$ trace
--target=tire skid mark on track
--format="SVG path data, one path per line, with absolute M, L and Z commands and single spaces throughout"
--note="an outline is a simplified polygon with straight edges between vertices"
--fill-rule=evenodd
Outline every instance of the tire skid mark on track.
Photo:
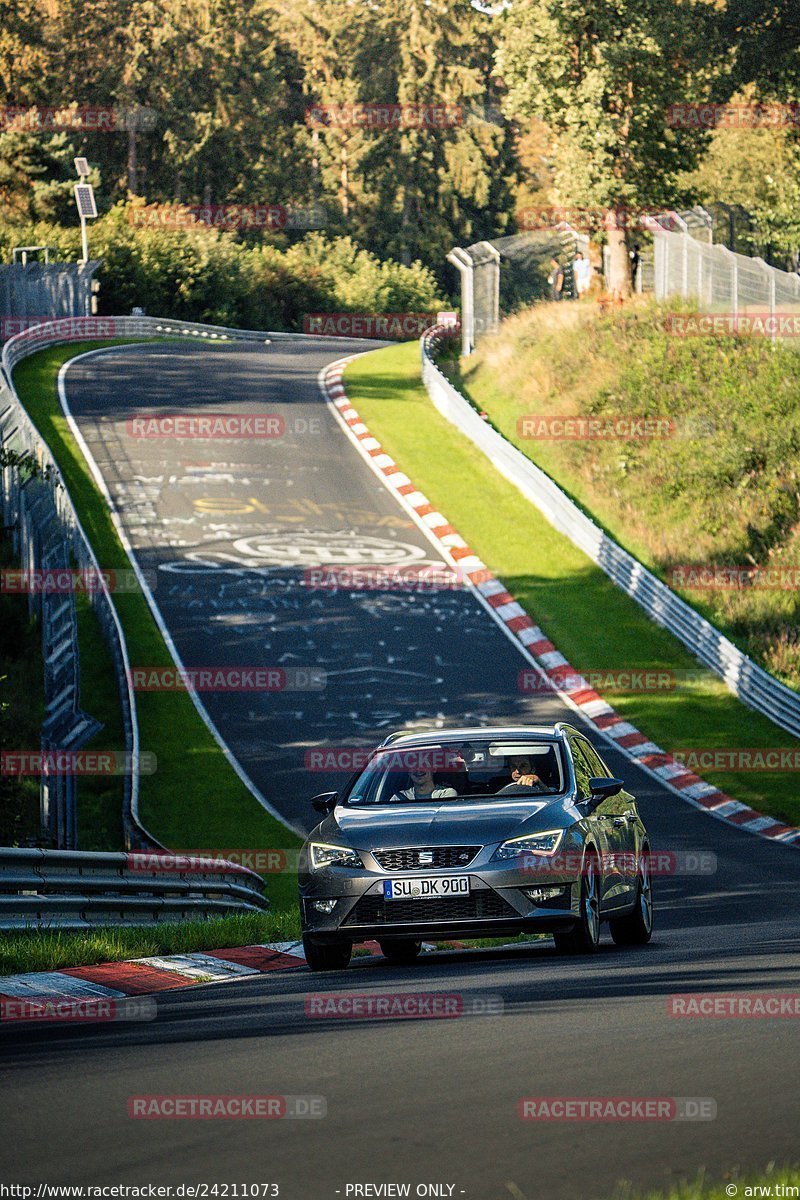
M 555 694 L 613 746 L 675 794 L 699 810 L 740 829 L 800 849 L 800 828 L 789 826 L 730 797 L 682 765 L 625 719 L 587 683 L 564 689 L 559 681 L 580 676 L 500 581 L 478 557 L 448 521 L 415 485 L 374 437 L 347 396 L 343 381 L 344 370 L 352 356 L 334 362 L 319 374 L 320 388 L 339 422 L 374 471 L 450 563 L 462 573 L 473 592 L 530 663 L 548 680 Z

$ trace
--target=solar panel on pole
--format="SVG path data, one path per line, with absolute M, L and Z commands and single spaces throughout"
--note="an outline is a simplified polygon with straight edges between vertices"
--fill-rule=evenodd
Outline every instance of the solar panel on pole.
M 83 221 L 84 219 L 97 217 L 97 210 L 93 187 L 88 184 L 79 184 L 75 186 L 75 196 L 79 215 Z

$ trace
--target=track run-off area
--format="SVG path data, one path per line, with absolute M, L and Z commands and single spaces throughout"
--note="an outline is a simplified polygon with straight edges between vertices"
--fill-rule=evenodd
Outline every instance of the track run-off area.
M 302 969 L 159 997 L 157 1020 L 133 1025 L 0 1030 L 4 1074 L 2 1171 L 10 1178 L 54 1181 L 70 1183 L 233 1181 L 280 1184 L 280 1196 L 317 1200 L 344 1194 L 353 1183 L 439 1184 L 473 1200 L 550 1200 L 610 1196 L 623 1178 L 638 1188 L 661 1186 L 701 1170 L 754 1169 L 798 1155 L 798 1020 L 674 1017 L 667 999 L 681 993 L 786 993 L 800 990 L 800 854 L 744 833 L 692 808 L 587 728 L 587 734 L 637 798 L 655 850 L 713 855 L 713 873 L 656 878 L 656 928 L 651 946 L 622 951 L 605 935 L 600 953 L 586 960 L 558 957 L 549 938 L 525 948 L 428 955 L 408 969 L 356 958 L 349 972 L 315 975 Z M 111 502 L 164 631 L 183 667 L 282 671 L 291 683 L 275 691 L 205 691 L 202 708 L 257 798 L 296 829 L 312 828 L 311 795 L 342 783 L 350 771 L 332 771 L 322 748 L 372 746 L 394 728 L 580 721 L 555 695 L 525 694 L 517 683 L 527 661 L 470 590 L 338 590 L 309 586 L 309 571 L 325 567 L 445 567 L 438 550 L 364 461 L 319 390 L 320 369 L 366 344 L 323 339 L 212 349 L 169 343 L 118 347 L 77 357 L 62 374 L 65 403 Z M 130 1119 L 128 1098 L 152 1094 L 324 1096 L 327 1116 L 314 1120 L 184 1121 Z M 688 1097 L 713 1101 L 714 1119 L 652 1122 L 524 1121 L 517 1110 L 521 1097 Z M 319 1019 L 307 1011 L 311 994 L 399 991 L 457 994 L 467 1007 L 492 997 L 491 1012 L 457 1019 L 411 1020 Z M 206 439 L 142 436 L 148 418 L 220 414 L 278 418 L 282 436 Z

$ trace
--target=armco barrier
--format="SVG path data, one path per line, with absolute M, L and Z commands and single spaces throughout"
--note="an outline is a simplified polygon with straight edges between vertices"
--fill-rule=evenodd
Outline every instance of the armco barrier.
M 163 856 L 163 866 L 157 854 L 88 853 L 31 849 L 0 849 L 0 929 L 20 929 L 30 927 L 57 927 L 63 929 L 80 929 L 113 925 L 144 925 L 189 919 L 202 919 L 247 911 L 260 912 L 268 907 L 261 878 L 245 867 L 230 862 L 192 857 Z
M 549 522 L 592 560 L 659 625 L 673 633 L 694 656 L 723 679 L 729 690 L 746 704 L 795 736 L 800 737 L 800 696 L 756 664 L 733 643 L 595 524 L 547 475 L 486 422 L 437 367 L 433 357 L 443 332 L 440 326 L 428 331 L 421 339 L 422 377 L 428 393 L 437 410 L 486 454 L 496 468 L 538 508 Z
M 13 368 L 23 359 L 49 346 L 76 341 L 123 337 L 176 337 L 212 341 L 251 341 L 296 340 L 304 335 L 232 329 L 154 317 L 74 317 L 42 322 L 9 339 L 3 349 L 0 377 L 0 446 L 30 455 L 41 471 L 34 477 L 11 466 L 0 470 L 0 498 L 4 525 L 12 529 L 16 550 L 26 571 L 66 566 L 70 558 L 77 569 L 96 574 L 100 585 L 90 593 L 91 603 L 116 666 L 126 746 L 132 769 L 124 778 L 123 825 L 126 847 L 159 846 L 139 820 L 139 741 L 135 702 L 124 635 L 112 600 L 92 550 L 51 453 L 20 402 L 12 382 Z M 80 708 L 78 653 L 74 596 L 46 594 L 30 598 L 31 609 L 38 611 L 42 626 L 45 667 L 45 722 L 42 735 L 42 750 L 79 749 L 98 727 Z M 76 783 L 71 776 L 42 776 L 42 812 L 49 835 L 60 847 L 76 847 Z

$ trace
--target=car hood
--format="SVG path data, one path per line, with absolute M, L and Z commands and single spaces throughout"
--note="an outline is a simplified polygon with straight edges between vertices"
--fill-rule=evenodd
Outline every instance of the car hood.
M 399 804 L 360 808 L 340 806 L 319 826 L 319 835 L 361 850 L 418 846 L 490 844 L 530 832 L 571 824 L 574 819 L 565 809 L 564 795 L 555 797 L 530 798 L 482 803 L 475 801 L 457 803 L 451 800 L 414 804 Z

